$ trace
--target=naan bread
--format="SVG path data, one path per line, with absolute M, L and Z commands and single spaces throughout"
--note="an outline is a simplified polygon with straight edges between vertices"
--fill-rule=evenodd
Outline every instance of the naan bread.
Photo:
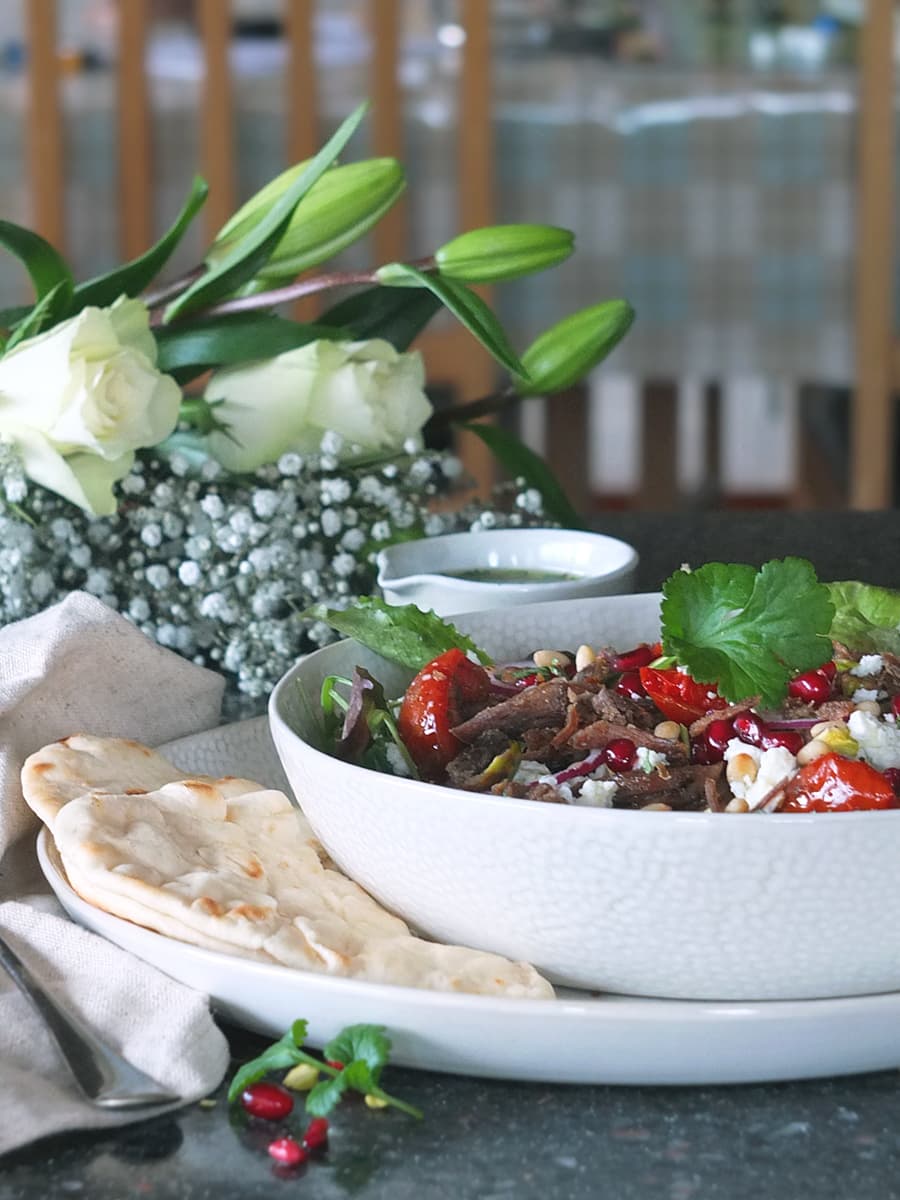
M 413 935 L 405 923 L 385 910 L 364 890 L 329 864 L 303 815 L 283 793 L 232 780 L 166 780 L 156 788 L 132 787 L 133 779 L 115 775 L 123 761 L 140 762 L 145 784 L 153 771 L 181 774 L 159 755 L 112 739 L 71 739 L 33 755 L 23 774 L 23 787 L 33 808 L 53 812 L 53 836 L 71 884 L 91 904 L 172 937 L 208 948 L 331 975 L 431 989 L 493 995 L 551 998 L 553 989 L 532 967 L 481 951 L 432 943 Z M 91 778 L 76 779 L 80 760 Z M 109 746 L 109 762 L 104 758 L 103 741 Z M 43 762 L 54 769 L 35 770 Z
M 89 791 L 145 793 L 184 778 L 184 772 L 155 751 L 135 741 L 124 739 L 74 735 L 45 747 L 28 758 L 23 767 L 21 778 L 24 797 L 31 808 L 53 832 L 58 812 L 65 804 Z M 214 781 L 233 795 L 260 789 L 253 781 L 230 778 Z M 197 777 L 212 782 L 207 776 Z

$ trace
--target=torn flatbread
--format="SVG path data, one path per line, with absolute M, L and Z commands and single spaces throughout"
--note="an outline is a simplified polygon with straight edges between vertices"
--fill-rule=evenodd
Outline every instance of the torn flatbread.
M 132 742 L 125 754 L 115 739 L 69 739 L 61 750 L 49 746 L 30 759 L 22 778 L 27 800 L 36 810 L 53 813 L 53 835 L 70 883 L 86 900 L 113 914 L 190 943 L 267 962 L 337 976 L 437 990 L 550 999 L 553 989 L 531 966 L 482 951 L 433 943 L 412 934 L 407 926 L 326 860 L 305 818 L 283 793 L 229 780 L 167 780 L 155 788 L 136 787 L 119 773 L 124 762 L 141 764 L 141 785 L 149 781 L 151 771 L 180 773 L 158 754 L 138 755 Z M 88 778 L 78 779 L 78 755 L 84 755 Z M 34 770 L 40 763 L 51 763 L 54 769 Z

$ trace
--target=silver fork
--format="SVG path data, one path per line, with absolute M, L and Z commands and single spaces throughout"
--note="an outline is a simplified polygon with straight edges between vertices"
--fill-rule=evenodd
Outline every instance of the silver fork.
M 100 1040 L 82 1020 L 62 1007 L 47 991 L 8 943 L 0 935 L 0 964 L 43 1019 L 68 1065 L 77 1084 L 88 1100 L 99 1107 L 117 1109 L 174 1103 L 180 1100 L 179 1096 L 165 1090 L 154 1080 L 136 1068 Z

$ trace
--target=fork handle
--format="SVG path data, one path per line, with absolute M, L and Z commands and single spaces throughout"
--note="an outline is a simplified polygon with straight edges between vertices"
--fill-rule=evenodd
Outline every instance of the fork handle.
M 176 1102 L 181 1098 L 167 1091 L 99 1040 L 93 1032 L 79 1017 L 63 1008 L 48 992 L 9 944 L 0 936 L 0 964 L 42 1018 L 83 1093 L 92 1102 L 103 1107 L 124 1108 Z

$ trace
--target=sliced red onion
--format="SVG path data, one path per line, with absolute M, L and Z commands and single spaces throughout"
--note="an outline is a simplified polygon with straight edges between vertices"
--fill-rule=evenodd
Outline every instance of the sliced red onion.
M 604 748 L 591 750 L 585 758 L 555 773 L 553 777 L 554 784 L 558 786 L 571 780 L 583 776 L 588 775 L 602 764 L 604 760 Z

